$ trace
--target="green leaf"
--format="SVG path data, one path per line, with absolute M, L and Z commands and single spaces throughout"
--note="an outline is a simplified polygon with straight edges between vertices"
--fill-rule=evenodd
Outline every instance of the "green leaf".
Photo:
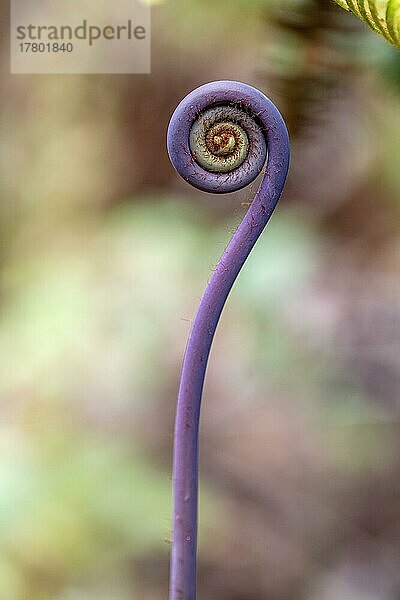
M 400 48 L 400 0 L 335 0 L 343 8 L 354 13 L 354 14 L 365 22 L 376 32 L 382 35 L 391 43 Z

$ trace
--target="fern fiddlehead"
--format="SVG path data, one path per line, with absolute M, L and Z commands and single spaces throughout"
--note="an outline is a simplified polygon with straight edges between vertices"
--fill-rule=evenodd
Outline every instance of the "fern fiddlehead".
M 286 126 L 276 106 L 261 92 L 246 84 L 229 81 L 220 81 L 207 84 L 196 89 L 183 99 L 173 114 L 168 129 L 167 142 L 170 159 L 178 173 L 190 184 L 202 190 L 217 193 L 231 192 L 243 188 L 255 179 L 267 161 L 265 172 L 258 191 L 243 220 L 224 252 L 209 282 L 201 301 L 189 338 L 183 362 L 175 424 L 173 473 L 174 503 L 170 582 L 170 600 L 194 600 L 196 596 L 197 514 L 198 496 L 198 436 L 201 399 L 207 363 L 215 331 L 226 300 L 237 276 L 258 238 L 269 220 L 282 192 L 289 165 L 289 142 Z
M 400 47 L 400 0 L 336 0 L 337 4 L 346 10 L 350 11 L 363 20 L 376 32 L 382 35 L 391 43 Z

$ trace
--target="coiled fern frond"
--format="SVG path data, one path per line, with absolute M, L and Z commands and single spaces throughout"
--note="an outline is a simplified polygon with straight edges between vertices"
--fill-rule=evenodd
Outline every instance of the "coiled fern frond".
M 373 30 L 382 35 L 391 43 L 400 48 L 400 0 L 335 0 L 341 7 L 352 12 L 367 23 Z

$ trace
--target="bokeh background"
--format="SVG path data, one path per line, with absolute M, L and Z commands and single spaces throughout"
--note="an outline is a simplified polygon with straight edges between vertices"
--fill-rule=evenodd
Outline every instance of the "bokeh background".
M 196 86 L 214 79 L 237 79 L 258 86 L 280 106 L 292 137 L 292 164 L 287 187 L 278 209 L 235 286 L 215 339 L 205 391 L 201 437 L 201 508 L 198 598 L 212 600 L 393 600 L 400 598 L 400 478 L 399 429 L 400 405 L 400 53 L 328 0 L 163 0 L 152 8 L 152 75 L 121 76 L 13 76 L 9 75 L 8 2 L 1 0 L 0 160 L 1 164 L 0 241 L 0 600 L 153 600 L 166 599 L 170 532 L 172 432 L 179 372 L 187 335 L 206 281 L 258 185 L 228 196 L 206 195 L 188 186 L 175 174 L 166 156 L 165 135 L 170 114 L 183 96 Z

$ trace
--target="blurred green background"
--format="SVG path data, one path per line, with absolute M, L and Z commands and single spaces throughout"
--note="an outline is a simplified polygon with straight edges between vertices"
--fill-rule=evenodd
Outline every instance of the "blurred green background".
M 292 164 L 287 187 L 276 213 L 235 286 L 215 339 L 205 391 L 201 438 L 201 497 L 199 597 L 209 600 L 395 600 L 400 597 L 400 479 L 399 428 L 400 406 L 400 53 L 328 0 L 158 0 L 152 8 L 152 75 L 121 76 L 13 76 L 9 75 L 8 2 L 1 1 L 0 161 L 1 165 L 0 247 L 0 600 L 159 600 L 167 597 L 171 502 L 171 451 L 176 392 L 185 343 L 204 285 L 258 185 L 228 196 L 207 195 L 191 188 L 176 176 L 166 156 L 165 135 L 170 115 L 181 98 L 196 86 L 214 79 L 237 79 L 258 86 L 278 104 L 288 122 L 292 140 Z

